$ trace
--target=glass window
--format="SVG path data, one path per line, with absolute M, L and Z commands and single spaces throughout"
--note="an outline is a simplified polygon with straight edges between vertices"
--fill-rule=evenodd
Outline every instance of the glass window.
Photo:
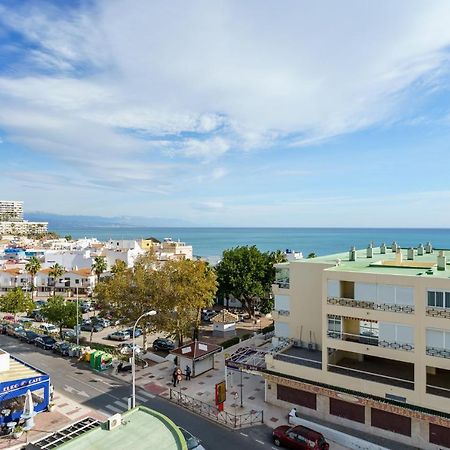
M 428 306 L 433 307 L 435 306 L 435 292 L 433 291 L 428 291 Z
M 450 310 L 450 292 L 445 292 L 445 302 L 444 306 L 445 308 L 449 308 Z
M 340 316 L 336 316 L 330 315 L 328 317 L 328 330 L 329 334 L 333 336 L 334 335 L 336 336 L 341 334 L 342 326 L 342 320 Z
M 440 291 L 437 291 L 436 294 L 436 305 L 434 306 L 442 308 L 443 306 L 444 292 Z

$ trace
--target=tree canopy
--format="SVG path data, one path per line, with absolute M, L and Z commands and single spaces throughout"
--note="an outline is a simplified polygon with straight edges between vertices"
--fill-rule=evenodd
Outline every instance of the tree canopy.
M 63 338 L 62 333 L 63 327 L 72 328 L 76 326 L 77 320 L 77 308 L 76 303 L 67 300 L 62 296 L 58 295 L 48 299 L 48 301 L 41 309 L 41 313 L 44 318 L 59 328 L 61 340 Z M 80 322 L 81 320 L 81 315 L 78 311 Z
M 24 292 L 21 288 L 15 288 L 4 295 L 0 297 L 0 311 L 5 312 L 15 315 L 19 313 L 26 312 L 30 311 L 34 309 L 34 303 L 30 296 Z
M 281 251 L 271 252 L 262 252 L 258 250 L 256 246 L 242 246 L 224 251 L 222 259 L 216 267 L 217 278 L 219 287 L 219 294 L 223 297 L 227 298 L 231 295 L 242 303 L 243 307 L 250 315 L 254 315 L 255 306 L 258 304 L 260 308 L 263 312 L 270 312 L 272 304 L 271 287 L 275 277 L 274 264 L 286 261 L 285 255 Z
M 105 257 L 101 256 L 96 256 L 93 263 L 91 267 L 92 271 L 96 274 L 97 278 L 97 281 L 99 281 L 100 277 L 101 274 L 107 270 L 107 263 Z
M 32 256 L 29 260 L 25 266 L 25 270 L 30 274 L 31 278 L 31 295 L 33 299 L 34 287 L 34 278 L 41 268 L 41 264 L 39 260 L 34 256 Z

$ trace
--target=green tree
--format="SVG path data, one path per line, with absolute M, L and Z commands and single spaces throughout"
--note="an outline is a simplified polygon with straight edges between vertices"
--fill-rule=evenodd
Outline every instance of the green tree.
M 166 262 L 155 275 L 158 280 L 156 284 L 158 288 L 155 295 L 158 314 L 154 319 L 157 327 L 161 330 L 176 337 L 179 345 L 183 345 L 184 338 L 194 332 L 194 336 L 198 336 L 198 331 L 200 323 L 201 310 L 213 305 L 217 289 L 217 282 L 215 273 L 208 264 L 202 261 L 181 260 Z
M 316 253 L 314 252 L 312 252 L 308 254 L 307 259 L 317 258 L 316 257 Z
M 71 236 L 70 234 L 65 236 L 63 237 L 67 240 L 65 241 L 71 241 L 73 240 L 72 235 Z
M 111 273 L 115 274 L 126 271 L 127 269 L 127 265 L 125 261 L 121 260 L 116 260 L 114 264 L 111 269 Z
M 31 299 L 33 300 L 34 295 L 34 291 L 35 283 L 34 285 L 36 275 L 39 271 L 41 268 L 41 264 L 39 260 L 34 256 L 32 256 L 25 266 L 25 269 L 29 274 L 31 278 Z
M 92 271 L 96 274 L 97 278 L 97 284 L 100 280 L 100 278 L 101 274 L 107 270 L 107 263 L 105 257 L 101 256 L 97 256 L 96 258 L 95 256 L 94 262 L 91 267 Z
M 63 340 L 63 335 L 62 333 L 63 327 L 72 328 L 76 326 L 77 320 L 77 310 L 76 303 L 66 300 L 63 296 L 59 295 L 48 299 L 48 301 L 41 309 L 41 313 L 44 318 L 59 328 L 60 336 Z M 81 315 L 78 311 L 79 316 L 79 320 L 81 320 Z
M 243 308 L 252 316 L 254 315 L 255 306 L 260 303 L 269 302 L 271 298 L 271 287 L 275 277 L 274 264 L 279 256 L 279 254 L 263 253 L 254 246 L 243 246 L 223 251 L 223 258 L 216 267 L 217 278 L 219 287 L 219 294 L 227 299 L 231 295 L 242 303 Z
M 34 309 L 34 302 L 28 294 L 24 293 L 22 289 L 17 287 L 0 297 L 0 310 L 14 315 L 14 317 L 19 313 L 28 312 Z
M 64 267 L 57 263 L 54 264 L 54 265 L 50 267 L 49 275 L 53 280 L 54 284 L 53 291 L 53 297 L 55 297 L 56 293 L 56 283 L 58 279 L 64 275 L 66 271 Z

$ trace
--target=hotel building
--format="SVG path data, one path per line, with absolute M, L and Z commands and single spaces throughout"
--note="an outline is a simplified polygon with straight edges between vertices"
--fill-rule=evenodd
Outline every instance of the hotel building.
M 30 222 L 23 219 L 23 202 L 19 201 L 10 201 L 0 200 L 0 236 L 5 235 L 11 235 L 15 236 L 33 234 L 39 235 L 47 233 L 48 222 Z
M 431 244 L 402 250 L 395 241 L 391 246 L 382 245 L 376 248 L 370 245 L 364 250 L 353 249 L 346 253 L 276 264 L 276 282 L 273 288 L 275 303 L 273 314 L 275 325 L 274 350 L 265 356 L 266 401 L 288 408 L 295 406 L 301 415 L 319 418 L 354 429 L 372 433 L 416 447 L 435 449 L 450 448 L 450 267 L 447 261 L 450 250 L 433 249 Z

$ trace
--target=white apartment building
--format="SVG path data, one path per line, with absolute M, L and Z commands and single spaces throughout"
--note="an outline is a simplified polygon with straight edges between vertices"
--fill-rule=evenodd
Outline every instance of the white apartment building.
M 288 408 L 296 405 L 300 414 L 327 420 L 355 429 L 372 433 L 416 447 L 436 450 L 450 447 L 450 266 L 447 260 L 450 250 L 434 250 L 431 245 L 402 249 L 394 242 L 389 248 L 385 245 L 345 253 L 295 261 L 276 265 L 276 282 L 273 288 L 275 303 L 273 314 L 275 325 L 274 352 L 265 356 L 266 401 Z
M 23 201 L 16 201 L 0 200 L 0 222 L 19 222 L 23 221 Z
M 10 235 L 13 236 L 17 236 L 30 234 L 34 234 L 38 235 L 41 234 L 45 234 L 48 230 L 48 222 L 40 222 L 18 221 L 0 221 L 0 236 Z
M 55 264 L 58 264 L 64 267 L 65 269 L 70 270 L 74 268 L 85 269 L 83 268 L 90 269 L 95 259 L 91 256 L 91 251 L 87 249 L 85 250 L 46 250 L 44 254 L 45 261 L 44 262 L 43 267 L 47 268 Z

